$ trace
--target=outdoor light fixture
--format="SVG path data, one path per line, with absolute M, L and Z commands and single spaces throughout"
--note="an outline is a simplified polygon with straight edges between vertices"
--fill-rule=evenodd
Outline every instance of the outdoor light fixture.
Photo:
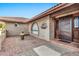
M 41 27 L 42 29 L 46 29 L 47 27 L 47 23 L 43 23 Z

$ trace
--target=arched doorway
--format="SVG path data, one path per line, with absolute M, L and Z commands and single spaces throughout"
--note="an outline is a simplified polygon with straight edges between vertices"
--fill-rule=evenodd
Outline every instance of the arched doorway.
M 34 34 L 39 35 L 39 28 L 37 23 L 33 23 L 31 29 L 31 33 Z

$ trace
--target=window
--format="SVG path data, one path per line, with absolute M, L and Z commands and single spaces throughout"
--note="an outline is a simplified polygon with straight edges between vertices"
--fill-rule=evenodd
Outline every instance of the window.
M 72 28 L 72 22 L 70 17 L 63 17 L 65 18 L 60 18 L 59 25 L 59 30 L 65 32 L 70 32 Z
M 15 23 L 15 27 L 18 27 L 20 25 L 17 23 Z
M 38 28 L 38 24 L 37 23 L 33 23 L 32 26 L 32 32 L 33 34 L 37 34 L 38 36 L 39 29 Z
M 75 17 L 74 22 L 74 28 L 79 28 L 79 17 Z

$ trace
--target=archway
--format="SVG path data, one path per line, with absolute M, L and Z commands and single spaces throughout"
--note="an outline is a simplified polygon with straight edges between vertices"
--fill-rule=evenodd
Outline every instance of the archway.
M 37 23 L 33 23 L 31 29 L 31 33 L 38 35 L 39 35 L 39 28 Z

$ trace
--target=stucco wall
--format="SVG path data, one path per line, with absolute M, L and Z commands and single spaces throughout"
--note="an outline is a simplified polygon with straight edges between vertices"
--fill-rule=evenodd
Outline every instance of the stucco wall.
M 50 33 L 49 28 L 50 30 L 49 25 L 50 24 L 49 19 L 50 19 L 49 16 L 45 16 L 47 17 L 44 17 L 35 21 L 29 23 L 29 30 L 28 28 L 30 35 L 32 35 L 41 39 L 43 39 L 49 41 L 50 39 Z M 31 27 L 34 22 L 36 22 L 38 24 L 39 30 L 39 35 L 35 35 L 31 33 Z M 47 28 L 46 29 L 42 29 L 41 27 L 43 23 L 46 23 L 47 24 Z
M 9 36 L 14 36 L 19 35 L 22 31 L 26 33 L 24 34 L 28 33 L 27 26 L 27 24 L 25 24 L 17 23 L 18 24 L 17 28 L 15 25 L 16 23 L 6 23 L 6 30 L 8 31 L 7 34 Z
M 55 19 L 51 18 L 50 19 L 50 39 L 53 40 L 54 40 L 55 36 Z

